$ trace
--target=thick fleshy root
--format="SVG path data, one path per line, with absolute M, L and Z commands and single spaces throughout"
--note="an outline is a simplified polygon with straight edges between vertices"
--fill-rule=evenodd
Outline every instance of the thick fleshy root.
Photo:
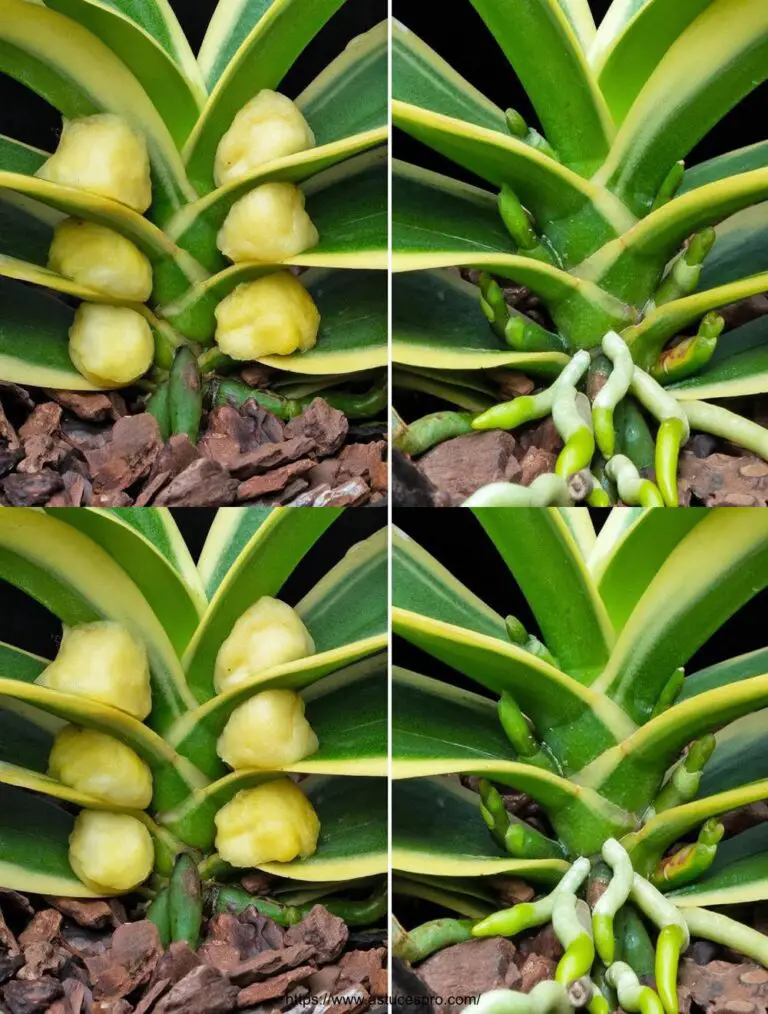
M 585 350 L 579 351 L 550 386 L 533 395 L 524 395 L 471 416 L 465 412 L 463 425 L 473 430 L 501 429 L 508 431 L 551 415 L 564 444 L 555 467 L 556 476 L 567 481 L 580 472 L 590 477 L 591 487 L 583 497 L 571 497 L 570 504 L 584 499 L 592 506 L 610 506 L 617 500 L 629 506 L 679 506 L 678 466 L 681 450 L 695 429 L 729 440 L 768 460 L 768 429 L 720 407 L 703 402 L 680 401 L 659 383 L 659 379 L 678 380 L 697 370 L 712 357 L 724 318 L 710 313 L 701 322 L 698 334 L 667 351 L 648 372 L 634 363 L 627 341 L 610 330 L 603 338 L 599 369 Z M 509 484 L 497 484 L 477 492 L 478 502 L 470 501 L 469 506 L 522 506 L 567 505 L 556 495 L 542 503 Z M 500 287 L 487 275 L 483 303 L 489 320 L 494 319 L 505 334 L 507 308 Z M 644 417 L 641 421 L 652 454 L 638 453 L 635 435 L 638 414 L 637 402 L 658 425 L 655 441 L 650 437 Z M 605 379 L 591 402 L 579 388 L 588 369 L 592 378 L 596 369 Z M 655 469 L 655 483 L 642 473 Z M 610 482 L 600 482 L 599 475 L 607 475 Z M 522 325 L 518 320 L 512 330 L 519 331 Z
M 619 842 L 612 838 L 603 845 L 602 856 L 610 880 L 592 909 L 579 895 L 594 865 L 585 856 L 576 860 L 552 891 L 535 901 L 518 904 L 473 923 L 465 919 L 445 919 L 425 924 L 407 934 L 398 927 L 394 953 L 416 962 L 439 948 L 469 939 L 495 936 L 512 937 L 550 922 L 564 952 L 549 990 L 541 996 L 565 998 L 571 1007 L 552 1007 L 556 1010 L 586 1009 L 591 1014 L 608 1014 L 610 1007 L 604 992 L 614 990 L 624 1011 L 645 1014 L 678 1014 L 677 980 L 680 955 L 689 947 L 691 934 L 730 946 L 768 967 L 768 937 L 724 916 L 701 909 L 679 909 L 650 882 L 634 871 L 630 855 Z M 541 1008 L 512 1006 L 512 999 L 519 995 L 506 990 L 496 990 L 480 998 L 489 1011 L 532 1012 Z M 702 828 L 702 842 L 720 837 L 722 826 L 711 820 Z M 651 973 L 655 976 L 656 990 L 639 981 Z M 646 929 L 649 924 L 658 930 L 655 949 Z M 637 940 L 639 928 L 645 942 L 640 949 L 631 940 Z M 494 803 L 488 803 L 486 785 L 483 806 L 496 811 Z

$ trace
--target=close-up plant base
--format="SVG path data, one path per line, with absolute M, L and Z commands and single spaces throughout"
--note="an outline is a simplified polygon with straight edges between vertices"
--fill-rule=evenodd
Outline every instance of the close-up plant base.
M 763 410 L 749 399 L 766 393 L 766 205 L 768 178 L 765 140 L 745 145 L 743 125 L 732 119 L 768 77 L 768 9 L 762 0 L 477 0 L 452 3 L 471 42 L 453 48 L 455 66 L 436 51 L 451 35 L 404 0 L 395 3 L 392 122 L 405 135 L 407 162 L 395 160 L 393 172 L 393 352 L 396 398 L 394 444 L 417 463 L 410 485 L 426 482 L 436 504 L 506 506 L 586 502 L 592 505 L 765 504 L 760 488 L 768 446 Z M 462 65 L 483 73 L 482 46 L 495 96 L 515 95 L 526 113 L 495 103 L 463 76 Z M 718 134 L 714 157 L 704 149 L 712 133 Z M 529 493 L 530 483 L 544 474 L 548 479 Z
M 764 1010 L 768 942 L 760 903 L 768 899 L 765 760 L 768 651 L 761 644 L 768 562 L 768 518 L 762 510 L 724 508 L 677 511 L 637 508 L 595 512 L 596 527 L 586 507 L 448 512 L 451 524 L 420 523 L 412 511 L 399 511 L 393 538 L 393 632 L 401 641 L 395 642 L 392 719 L 394 954 L 412 966 L 425 993 L 480 993 L 480 1014 L 562 1014 L 583 1008 L 594 1014 L 617 1011 L 665 1014 Z M 484 587 L 494 603 L 513 602 L 522 619 L 497 611 L 476 592 Z M 420 532 L 442 555 L 436 559 L 410 532 Z M 449 555 L 458 543 L 473 555 Z M 451 571 L 469 576 L 473 591 Z
M 0 175 L 0 382 L 42 391 L 84 420 L 83 405 L 108 411 L 109 402 L 95 392 L 120 392 L 129 414 L 149 414 L 144 428 L 160 441 L 223 432 L 215 408 L 255 404 L 285 423 L 303 414 L 318 397 L 355 424 L 375 424 L 379 440 L 385 435 L 387 340 L 387 22 L 358 0 L 243 0 L 173 5 L 167 0 L 31 0 L 2 0 L 0 10 Z M 278 474 L 265 491 L 225 488 L 230 477 L 242 478 L 222 454 L 205 453 L 226 475 L 224 490 L 209 480 L 182 501 L 171 495 L 164 506 L 217 506 L 281 493 L 319 450 L 294 452 L 281 446 L 261 470 L 294 466 L 284 484 Z M 208 23 L 196 55 L 181 25 L 196 26 L 200 12 Z M 30 491 L 24 506 L 46 505 Z
M 197 564 L 181 533 L 192 525 L 158 509 L 1 509 L 0 566 L 4 617 L 15 617 L 14 635 L 36 650 L 0 643 L 0 990 L 9 1011 L 50 1009 L 33 1003 L 63 997 L 68 973 L 88 984 L 93 1001 L 137 1002 L 164 947 L 176 964 L 166 969 L 167 1009 L 209 1014 L 258 1004 L 257 985 L 270 975 L 275 1000 L 341 955 L 339 975 L 371 993 L 384 950 L 376 950 L 366 981 L 354 969 L 354 932 L 367 934 L 367 948 L 385 946 L 387 847 L 387 531 L 370 512 L 284 508 L 205 512 L 207 532 Z M 48 924 L 46 962 L 32 958 L 36 921 Z M 67 951 L 78 926 L 109 931 Z M 19 900 L 35 915 L 16 943 Z M 211 988 L 210 1006 L 185 1006 L 193 992 Z M 129 951 L 145 972 L 119 976 Z M 57 651 L 43 633 L 57 619 L 62 624 Z M 70 967 L 72 956 L 86 960 L 79 973 Z

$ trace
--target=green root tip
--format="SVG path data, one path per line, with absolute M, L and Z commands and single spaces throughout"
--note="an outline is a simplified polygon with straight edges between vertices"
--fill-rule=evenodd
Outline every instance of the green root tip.
M 580 937 L 568 948 L 557 966 L 555 978 L 558 983 L 566 987 L 571 983 L 589 974 L 595 959 L 595 950 L 594 945 L 590 937 L 586 935 Z
M 599 957 L 605 966 L 609 966 L 614 963 L 616 952 L 616 943 L 613 917 L 606 915 L 594 914 L 592 921 L 595 946 Z

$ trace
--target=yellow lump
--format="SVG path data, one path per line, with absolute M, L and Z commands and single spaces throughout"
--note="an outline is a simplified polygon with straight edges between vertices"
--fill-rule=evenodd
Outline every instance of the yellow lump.
M 232 713 L 217 745 L 217 751 L 222 760 L 235 770 L 245 768 L 275 768 L 293 764 L 313 754 L 318 748 L 318 739 L 305 717 L 305 703 L 300 695 L 288 689 L 265 690 L 251 698 Z
M 145 648 L 120 624 L 110 621 L 99 621 L 66 629 L 56 659 L 41 673 L 36 682 L 51 689 L 92 699 L 122 710 L 139 719 L 144 719 L 151 711 L 151 697 L 148 661 Z
M 305 209 L 305 196 L 298 187 L 290 183 L 272 182 L 255 188 L 233 205 L 218 235 L 217 242 L 219 250 L 233 262 L 246 261 L 277 262 L 302 253 L 317 244 L 319 237 L 318 232 Z
M 222 858 L 235 867 L 250 867 L 270 862 L 289 862 L 298 857 L 305 858 L 315 853 L 321 825 L 316 813 L 297 785 L 287 778 L 281 778 L 237 793 L 215 816 L 217 831 L 215 846 Z
M 287 604 L 272 597 L 264 596 L 246 610 L 236 623 L 219 650 L 215 664 L 214 684 L 218 694 L 253 682 L 262 671 L 310 656 L 316 651 L 311 635 L 293 608 Z
M 122 893 L 133 889 L 145 881 L 152 871 L 154 860 L 154 847 L 150 833 L 139 820 L 129 815 L 100 811 L 84 810 L 77 816 L 69 842 L 69 860 L 75 874 L 89 888 L 100 893 Z
M 247 361 L 270 355 L 288 355 L 298 351 L 305 352 L 316 344 L 320 323 L 320 315 L 311 297 L 297 279 L 289 271 L 282 271 L 238 286 L 216 308 L 216 341 L 223 352 L 235 360 Z
M 76 369 L 96 387 L 118 387 L 132 383 L 149 371 L 154 355 L 154 337 L 150 326 L 143 316 L 130 308 L 83 302 L 78 309 L 69 332 L 69 355 Z
M 266 89 L 261 91 L 240 110 L 219 143 L 215 161 L 214 174 L 217 187 L 232 183 L 251 174 L 261 166 L 277 159 L 310 149 L 315 146 L 315 137 L 305 118 L 292 100 L 277 92 Z
M 62 135 L 55 152 L 35 174 L 40 178 L 112 199 L 142 213 L 148 209 L 152 201 L 149 155 L 145 139 L 125 121 L 113 114 L 99 114 L 64 121 Z
M 153 285 L 152 267 L 148 259 L 132 242 L 113 230 L 94 223 L 68 217 L 56 227 L 47 265 L 54 271 L 83 285 L 122 300 L 143 303 L 149 299 Z
M 131 749 L 114 737 L 96 731 L 68 725 L 57 734 L 49 759 L 48 774 L 62 783 L 94 797 L 116 805 L 137 809 L 145 809 L 151 802 L 153 789 L 152 776 L 148 765 Z

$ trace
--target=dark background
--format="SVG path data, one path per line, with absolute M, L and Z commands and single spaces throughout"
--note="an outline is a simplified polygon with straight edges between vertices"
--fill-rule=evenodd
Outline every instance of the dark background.
M 516 615 L 530 633 L 540 634 L 533 616 L 500 555 L 470 509 L 394 509 L 393 524 L 404 531 L 448 568 L 454 576 L 503 616 Z M 765 619 L 768 595 L 767 591 L 757 596 L 733 617 L 703 646 L 685 668 L 688 674 L 715 663 L 765 646 Z M 400 638 L 394 638 L 394 660 L 396 664 L 483 694 L 482 687 L 438 662 Z M 592 510 L 592 519 L 598 531 L 607 516 L 608 511 Z
M 366 538 L 386 524 L 386 512 L 379 510 L 351 509 L 343 513 L 327 530 L 301 562 L 279 593 L 280 598 L 294 606 L 344 554 L 353 544 Z M 0 579 L 0 640 L 34 653 L 50 658 L 54 657 L 60 637 L 61 623 L 47 609 L 13 586 Z M 189 508 L 172 510 L 176 522 L 195 559 L 197 559 L 216 511 L 208 508 Z
M 368 30 L 387 17 L 387 0 L 349 0 L 330 20 L 314 39 L 280 85 L 280 90 L 291 97 L 297 96 L 343 49 L 353 37 Z M 44 101 L 14 80 L 0 73 L 0 132 L 49 151 L 56 146 L 61 116 Z M 215 0 L 169 0 L 195 52 L 199 49 L 206 27 L 216 6 Z
M 530 105 L 506 58 L 481 19 L 468 0 L 400 0 L 393 0 L 393 15 L 423 39 L 471 83 L 503 109 L 514 107 L 534 126 L 540 126 Z M 689 167 L 716 155 L 765 139 L 764 111 L 768 100 L 768 85 L 762 85 L 722 121 L 685 161 Z M 396 157 L 469 182 L 486 184 L 397 130 L 394 135 L 393 153 Z M 610 5 L 610 0 L 592 0 L 591 4 L 597 24 Z

